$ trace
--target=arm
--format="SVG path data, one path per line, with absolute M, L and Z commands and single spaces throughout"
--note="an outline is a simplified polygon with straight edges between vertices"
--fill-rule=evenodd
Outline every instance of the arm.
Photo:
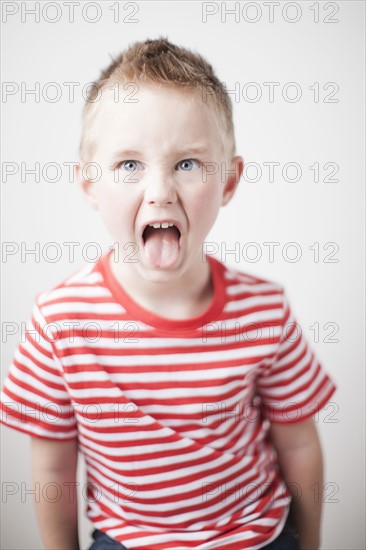
M 39 491 L 35 491 L 41 496 L 34 501 L 36 516 L 45 550 L 79 550 L 76 481 L 76 473 L 78 454 L 77 439 L 61 441 L 50 440 L 32 437 L 31 442 L 32 470 L 32 483 L 39 483 Z
M 278 455 L 278 459 L 283 478 L 294 498 L 291 504 L 292 519 L 299 534 L 301 550 L 319 550 L 320 541 L 322 497 L 323 481 L 323 462 L 321 448 L 317 431 L 312 418 L 300 422 L 291 424 L 271 424 L 270 436 Z M 314 498 L 314 493 L 311 489 L 315 482 L 319 485 L 319 497 L 317 503 Z

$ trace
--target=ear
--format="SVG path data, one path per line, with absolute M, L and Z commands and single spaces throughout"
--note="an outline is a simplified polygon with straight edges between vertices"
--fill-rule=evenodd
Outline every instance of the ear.
M 242 174 L 244 166 L 244 159 L 240 156 L 234 156 L 226 170 L 227 177 L 224 188 L 221 206 L 224 206 L 230 201 L 236 190 Z
M 95 194 L 95 184 L 84 177 L 82 168 L 79 162 L 75 167 L 75 174 L 77 182 L 90 205 L 95 209 L 98 209 L 98 203 Z

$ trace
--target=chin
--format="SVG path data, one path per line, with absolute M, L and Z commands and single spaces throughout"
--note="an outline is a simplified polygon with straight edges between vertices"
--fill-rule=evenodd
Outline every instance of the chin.
M 167 268 L 156 268 L 152 266 L 146 266 L 140 271 L 142 275 L 150 281 L 162 281 L 170 279 L 178 274 L 181 267 L 180 262 L 175 263 L 177 264 Z
M 169 267 L 159 268 L 151 265 L 146 261 L 146 257 L 141 261 L 140 259 L 138 266 L 138 271 L 142 277 L 151 282 L 160 282 L 169 281 L 176 278 L 182 274 L 183 262 L 182 258 L 178 258 L 174 264 Z

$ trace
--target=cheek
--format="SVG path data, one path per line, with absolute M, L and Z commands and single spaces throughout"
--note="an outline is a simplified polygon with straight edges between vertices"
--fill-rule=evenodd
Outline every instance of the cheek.
M 217 216 L 221 203 L 221 199 L 220 188 L 217 182 L 211 182 L 208 180 L 205 185 L 197 189 L 193 199 L 191 197 L 189 210 L 192 223 L 194 223 L 196 227 L 201 227 L 205 234 L 212 226 Z
M 98 209 L 105 225 L 112 234 L 119 234 L 128 232 L 134 216 L 134 210 L 132 197 L 128 194 L 122 193 L 120 189 L 116 189 L 108 186 L 100 186 L 97 192 Z

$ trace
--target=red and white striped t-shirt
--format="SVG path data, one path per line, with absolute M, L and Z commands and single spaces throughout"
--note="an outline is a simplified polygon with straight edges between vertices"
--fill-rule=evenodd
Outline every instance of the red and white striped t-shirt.
M 291 496 L 280 476 L 275 453 L 267 438 L 270 421 L 285 423 L 302 421 L 322 408 L 335 391 L 335 386 L 315 357 L 292 314 L 282 286 L 226 266 L 213 256 L 208 256 L 214 289 L 213 301 L 203 314 L 187 320 L 168 320 L 144 309 L 127 294 L 111 272 L 107 252 L 94 264 L 88 264 L 50 290 L 37 296 L 25 339 L 19 344 L 1 392 L 2 423 L 36 437 L 62 440 L 78 438 L 79 448 L 85 457 L 88 486 L 86 513 L 96 527 L 133 550 L 236 550 L 260 548 L 279 536 L 286 520 Z

